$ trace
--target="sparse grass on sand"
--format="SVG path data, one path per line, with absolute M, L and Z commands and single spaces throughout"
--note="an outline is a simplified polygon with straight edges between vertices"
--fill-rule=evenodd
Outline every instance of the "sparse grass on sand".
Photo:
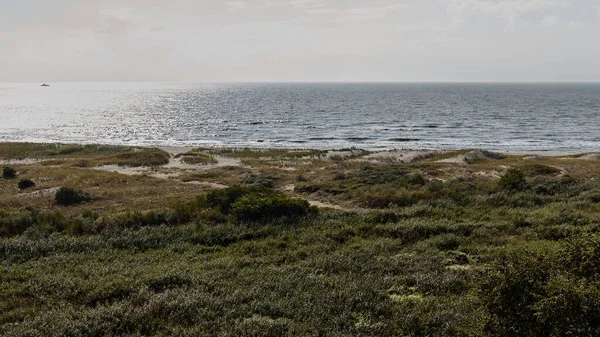
M 192 149 L 175 158 L 163 150 L 117 146 L 6 143 L 0 144 L 1 164 L 14 170 L 15 178 L 0 179 L 0 336 L 433 336 L 600 336 L 600 161 L 593 156 L 553 156 L 501 155 L 471 151 L 418 153 L 393 160 L 355 151 L 224 149 Z M 69 206 L 60 206 L 55 195 L 64 186 L 86 197 Z M 95 169 L 104 165 L 136 166 L 125 174 Z M 340 208 L 317 210 L 302 199 Z M 164 165 L 181 158 L 193 168 Z M 27 178 L 36 184 L 22 191 L 17 184 Z

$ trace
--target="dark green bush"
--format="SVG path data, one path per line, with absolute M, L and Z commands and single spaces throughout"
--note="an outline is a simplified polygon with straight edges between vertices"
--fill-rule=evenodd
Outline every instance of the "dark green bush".
M 524 177 L 524 173 L 520 169 L 516 168 L 511 168 L 500 178 L 499 183 L 500 187 L 506 190 L 513 191 L 521 191 L 526 188 L 527 184 Z
M 462 178 L 458 178 L 453 180 L 445 182 L 438 180 L 430 180 L 425 186 L 425 188 L 432 197 L 432 199 L 437 199 L 446 198 L 451 200 L 460 205 L 466 205 L 472 203 L 475 197 L 480 195 L 485 196 L 489 195 L 493 190 L 496 187 L 484 181 L 479 181 L 471 179 Z
M 19 189 L 26 189 L 32 187 L 33 187 L 36 185 L 35 182 L 30 179 L 23 179 L 19 181 L 18 186 Z
M 560 195 L 575 196 L 580 193 L 579 187 L 576 180 L 571 177 L 567 176 L 559 179 L 547 180 L 535 185 L 534 190 L 536 194 L 545 195 L 552 195 L 550 196 Z
M 418 172 L 416 172 L 406 177 L 406 181 L 414 185 L 424 185 L 428 182 L 427 181 L 423 174 Z
M 263 221 L 284 217 L 289 218 L 296 218 L 304 216 L 310 213 L 312 209 L 307 201 L 302 199 L 291 199 L 281 195 L 275 195 L 259 196 L 251 194 L 239 198 L 232 206 L 232 210 L 231 215 L 236 222 Z
M 513 253 L 493 266 L 482 288 L 483 300 L 490 314 L 487 326 L 488 333 L 495 336 L 600 336 L 600 259 L 600 237 L 596 234 L 582 237 L 570 242 L 555 256 L 548 256 L 526 252 Z
M 5 179 L 12 179 L 16 177 L 16 170 L 10 167 L 3 167 L 2 176 Z
M 551 263 L 544 258 L 528 252 L 520 252 L 510 256 L 494 265 L 483 286 L 483 300 L 489 312 L 490 316 L 486 329 L 492 336 L 548 336 L 548 329 L 539 323 L 534 306 L 541 296 L 545 296 L 544 287 L 550 279 Z
M 554 167 L 538 164 L 532 164 L 530 165 L 526 165 L 521 168 L 525 175 L 532 177 L 534 176 L 543 175 L 553 175 L 557 174 L 561 172 L 560 170 Z
M 18 235 L 24 232 L 28 228 L 34 224 L 35 219 L 31 212 L 24 210 L 18 211 L 0 210 L 0 237 Z
M 261 186 L 248 186 L 244 187 L 240 186 L 233 186 L 224 189 L 211 191 L 205 196 L 205 206 L 208 208 L 213 208 L 219 210 L 223 214 L 229 214 L 231 209 L 231 205 L 241 197 L 251 193 L 258 194 L 265 194 L 272 193 L 273 191 Z
M 464 241 L 463 238 L 453 234 L 445 234 L 440 236 L 439 236 L 436 241 L 436 246 L 439 250 L 446 251 L 456 250 L 462 243 Z
M 68 206 L 78 204 L 84 202 L 88 202 L 92 200 L 92 197 L 87 193 L 83 191 L 70 188 L 66 187 L 62 187 L 55 193 L 55 200 L 57 204 L 64 206 Z
M 7 237 L 13 236 L 21 234 L 31 227 L 36 226 L 40 229 L 47 232 L 61 231 L 67 228 L 69 224 L 68 219 L 59 211 L 43 211 L 34 207 L 27 207 L 20 209 L 0 210 L 0 237 L 4 236 Z
M 228 216 L 235 222 L 262 221 L 282 217 L 295 218 L 309 214 L 313 211 L 308 202 L 301 199 L 291 199 L 279 192 L 262 186 L 233 186 L 225 189 L 210 191 L 204 199 L 198 199 L 196 203 L 198 209 L 203 209 L 199 214 L 203 219 L 213 223 L 223 222 Z

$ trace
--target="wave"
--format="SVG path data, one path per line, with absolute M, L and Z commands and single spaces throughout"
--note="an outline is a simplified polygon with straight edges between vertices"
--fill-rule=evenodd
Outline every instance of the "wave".
M 396 142 L 405 142 L 420 141 L 420 139 L 414 138 L 391 138 L 386 140 Z
M 349 137 L 345 138 L 345 140 L 352 141 L 365 141 L 373 139 L 374 138 L 368 137 Z
M 339 140 L 339 138 L 333 137 L 311 137 L 307 139 L 313 141 L 330 140 Z

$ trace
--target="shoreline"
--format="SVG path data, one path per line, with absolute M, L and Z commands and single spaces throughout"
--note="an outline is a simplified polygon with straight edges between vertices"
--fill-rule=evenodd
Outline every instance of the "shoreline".
M 398 152 L 402 153 L 423 152 L 435 152 L 443 154 L 447 153 L 469 151 L 482 151 L 496 153 L 509 156 L 538 156 L 551 157 L 574 156 L 581 156 L 591 154 L 600 154 L 600 149 L 597 151 L 584 151 L 536 150 L 506 150 L 470 147 L 448 149 L 442 148 L 394 148 L 372 149 L 362 148 L 358 146 L 346 147 L 276 147 L 243 145 L 239 146 L 235 145 L 172 145 L 124 144 L 76 142 L 53 142 L 21 141 L 1 140 L 0 144 L 41 144 L 48 145 L 52 144 L 59 145 L 89 145 L 144 148 L 158 148 L 174 156 L 180 154 L 188 152 L 194 149 L 217 150 L 226 150 L 279 151 L 293 151 L 314 150 L 335 152 L 339 151 L 354 150 L 366 152 L 372 154 Z

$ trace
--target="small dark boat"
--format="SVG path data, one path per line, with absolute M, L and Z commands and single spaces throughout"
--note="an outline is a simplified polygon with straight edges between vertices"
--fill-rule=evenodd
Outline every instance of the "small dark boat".
M 51 85 L 49 85 L 45 83 L 44 83 L 40 86 L 44 87 L 48 87 Z

